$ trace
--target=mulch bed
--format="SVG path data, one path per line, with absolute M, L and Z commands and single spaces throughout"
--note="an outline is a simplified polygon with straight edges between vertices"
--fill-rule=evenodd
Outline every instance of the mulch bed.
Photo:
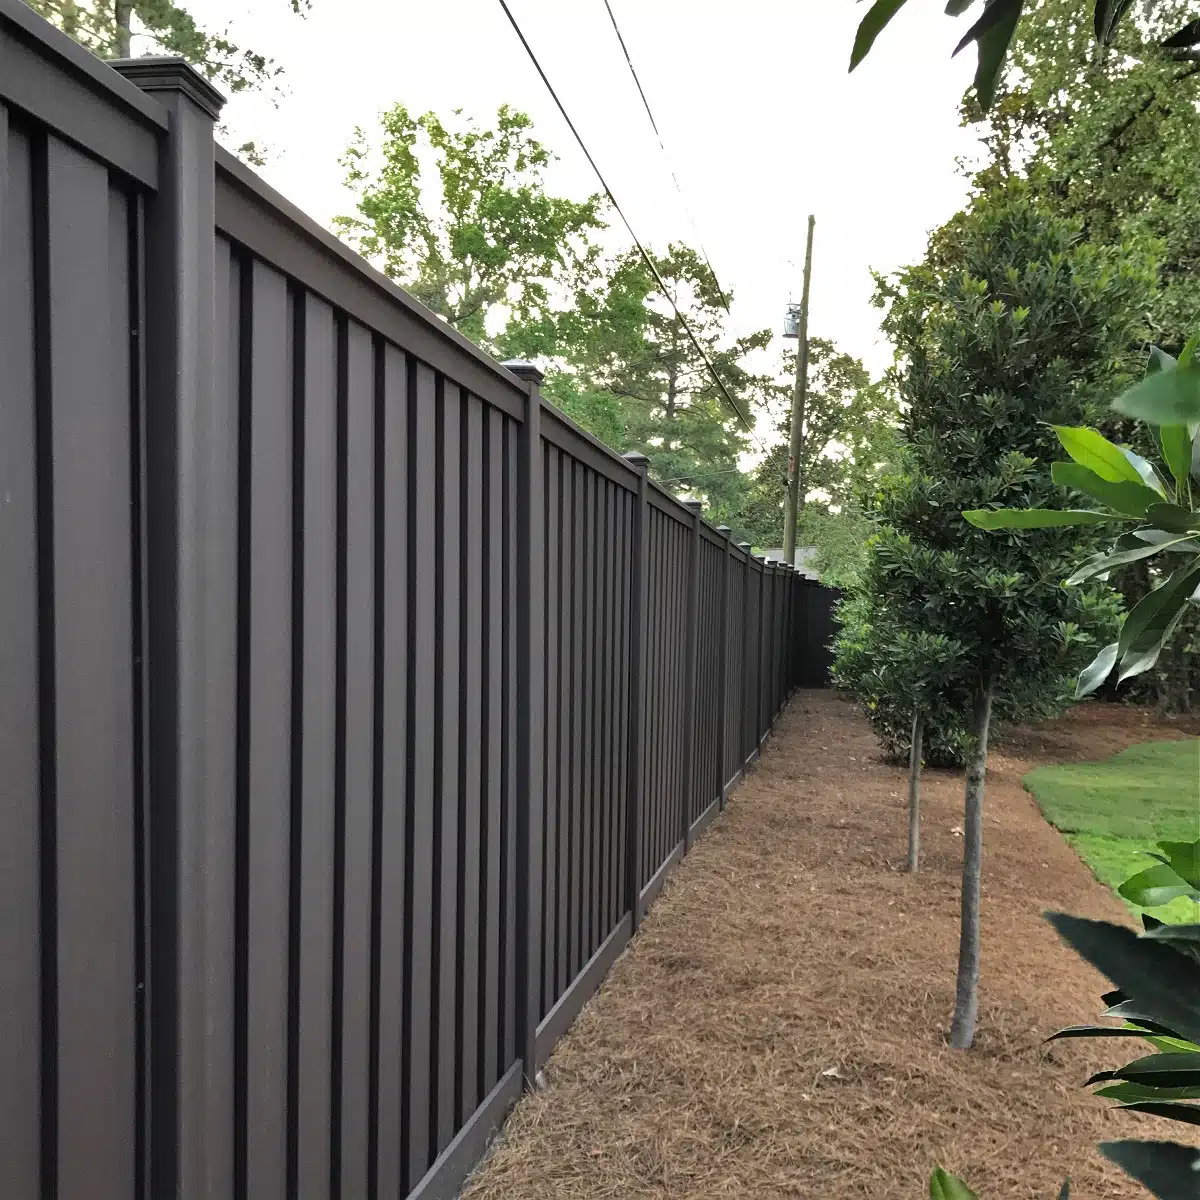
M 1065 1174 L 1081 1199 L 1145 1196 L 1094 1152 L 1096 1141 L 1129 1136 L 1178 1137 L 1180 1125 L 1116 1113 L 1081 1086 L 1090 1072 L 1131 1057 L 1108 1043 L 1042 1043 L 1056 1028 L 1096 1017 L 1103 980 L 1060 944 L 1039 913 L 1048 908 L 1124 921 L 1130 918 L 1039 814 L 1020 778 L 1036 764 L 1105 757 L 1135 742 L 1194 733 L 1195 721 L 1170 721 L 1143 710 L 1091 704 L 1056 722 L 997 738 L 987 781 L 980 1030 L 975 1049 L 963 1054 L 946 1046 L 957 958 L 962 779 L 956 772 L 925 772 L 923 871 L 916 879 L 905 874 L 905 771 L 882 761 L 870 729 L 849 702 L 830 692 L 805 692 L 794 698 L 757 766 L 670 881 L 636 939 L 546 1065 L 546 1085 L 520 1102 L 490 1158 L 463 1193 L 470 1200 L 538 1198 L 712 1197 L 910 1200 L 927 1195 L 927 1176 L 938 1163 L 964 1176 L 984 1199 L 1054 1197 Z

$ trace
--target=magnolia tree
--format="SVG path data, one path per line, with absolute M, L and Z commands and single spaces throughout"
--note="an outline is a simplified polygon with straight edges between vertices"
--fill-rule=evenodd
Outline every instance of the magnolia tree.
M 1038 466 L 1058 445 L 1050 424 L 1080 425 L 1095 416 L 1121 374 L 1122 353 L 1134 336 L 1129 314 L 1140 312 L 1154 274 L 1148 262 L 1086 245 L 1075 226 L 1041 212 L 1023 189 L 982 197 L 934 237 L 926 261 L 885 288 L 886 330 L 898 348 L 898 391 L 907 408 L 905 466 L 883 489 L 876 506 L 881 525 L 872 545 L 862 612 L 876 647 L 898 646 L 901 637 L 944 637 L 951 669 L 941 672 L 936 686 L 907 694 L 907 720 L 933 696 L 941 707 L 957 710 L 967 740 L 961 937 L 952 1044 L 962 1049 L 972 1045 L 976 1026 L 983 799 L 989 734 L 993 715 L 1048 713 L 1068 702 L 1073 674 L 1115 630 L 1117 605 L 1109 589 L 1093 585 L 1066 589 L 1061 583 L 1095 534 L 1088 526 L 1050 527 L 1033 536 L 988 534 L 963 522 L 960 511 L 1000 503 L 1040 507 L 1055 489 Z M 913 682 L 897 671 L 899 686 Z

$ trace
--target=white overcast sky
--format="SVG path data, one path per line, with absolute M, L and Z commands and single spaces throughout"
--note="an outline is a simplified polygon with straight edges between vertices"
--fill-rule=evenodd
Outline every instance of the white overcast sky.
M 878 373 L 890 359 L 871 300 L 871 269 L 890 270 L 921 256 L 927 234 L 960 206 L 966 191 L 955 158 L 974 153 L 974 139 L 958 126 L 957 103 L 973 72 L 973 52 L 949 59 L 961 27 L 930 3 L 910 4 L 852 77 L 846 70 L 854 29 L 866 6 L 847 0 L 611 0 L 702 241 L 724 287 L 733 291 L 736 333 L 779 326 L 788 297 L 799 299 L 806 215 L 817 215 L 811 333 L 832 338 Z M 498 0 L 315 0 L 306 20 L 291 17 L 286 0 L 190 0 L 189 8 L 208 29 L 228 27 L 232 38 L 276 58 L 286 70 L 287 95 L 276 110 L 255 97 L 236 97 L 225 112 L 237 137 L 254 137 L 270 146 L 267 180 L 321 223 L 348 209 L 337 160 L 356 125 L 371 126 L 380 111 L 399 100 L 415 112 L 460 108 L 484 121 L 504 101 L 532 114 L 537 134 L 559 155 L 551 183 L 564 194 L 581 197 L 597 190 L 596 180 L 502 13 Z M 601 0 L 509 0 L 515 15 L 640 238 L 651 245 L 698 240 L 646 117 Z

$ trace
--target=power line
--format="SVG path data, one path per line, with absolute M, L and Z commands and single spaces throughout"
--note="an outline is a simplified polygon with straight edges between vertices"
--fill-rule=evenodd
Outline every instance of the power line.
M 641 256 L 672 308 L 689 339 L 732 409 L 755 441 L 758 439 L 751 424 L 714 368 L 708 356 L 672 297 L 657 267 L 637 236 L 569 115 L 514 16 L 506 0 L 499 0 L 500 5 L 534 66 L 589 163 L 614 209 L 622 221 Z M 759 441 L 760 448 L 765 449 Z
M 652 127 L 657 138 L 682 205 L 699 243 L 702 256 L 710 272 L 726 313 L 730 313 L 729 303 L 724 290 L 720 284 L 702 241 L 697 225 L 688 205 L 682 188 L 671 163 L 671 159 L 641 83 L 625 41 L 619 27 L 609 0 L 603 0 L 618 41 Z

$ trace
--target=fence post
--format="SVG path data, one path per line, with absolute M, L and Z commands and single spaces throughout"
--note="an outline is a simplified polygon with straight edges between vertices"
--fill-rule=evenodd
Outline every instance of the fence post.
M 182 59 L 149 57 L 112 63 L 120 74 L 156 99 L 168 113 L 169 131 L 162 143 L 160 189 L 144 201 L 145 292 L 138 341 L 144 353 L 144 528 L 142 558 L 147 624 L 146 768 L 153 802 L 147 815 L 150 926 L 148 987 L 151 1145 L 148 1193 L 185 1198 L 228 1196 L 233 1173 L 232 1118 L 233 1105 L 234 763 L 236 672 L 236 412 L 221 411 L 215 389 L 215 195 L 213 130 L 225 98 Z
M 518 524 L 518 645 L 518 715 L 516 839 L 517 843 L 516 916 L 517 1038 L 526 1088 L 534 1085 L 537 1076 L 536 1037 L 540 1015 L 543 791 L 544 727 L 545 517 L 540 385 L 544 374 L 534 363 L 510 360 L 502 365 L 527 385 L 527 400 L 519 437 Z
M 755 752 L 760 747 L 765 734 L 763 704 L 766 634 L 766 604 L 768 580 L 766 555 L 755 555 L 761 566 L 758 609 L 758 642 L 755 652 L 758 666 L 755 702 Z
M 752 752 L 746 745 L 746 729 L 748 706 L 749 673 L 751 661 L 750 654 L 749 639 L 749 600 L 752 548 L 750 542 L 741 542 L 738 547 L 746 554 L 742 576 L 743 603 L 742 608 L 742 663 L 739 701 L 739 739 L 741 766 L 743 771 Z
M 640 921 L 642 838 L 645 672 L 647 640 L 646 629 L 648 537 L 648 457 L 638 453 L 630 453 L 623 457 L 639 474 L 633 517 L 631 579 L 631 659 L 628 665 L 629 688 L 628 729 L 628 764 L 625 859 L 626 893 L 625 902 L 631 914 L 631 935 L 637 931 Z
M 729 589 L 731 528 L 723 524 L 716 529 L 723 539 L 723 555 L 721 571 L 721 589 L 719 645 L 718 658 L 720 664 L 718 684 L 718 711 L 720 715 L 720 730 L 717 749 L 719 765 L 718 781 L 719 789 L 719 810 L 724 811 L 728 798 L 728 776 L 727 771 L 729 735 L 728 726 L 729 622 L 730 618 Z
M 685 618 L 685 715 L 682 793 L 682 839 L 685 853 L 689 852 L 692 842 L 692 807 L 696 773 L 694 764 L 698 707 L 696 694 L 698 678 L 698 630 L 700 529 L 703 504 L 698 500 L 686 500 L 682 502 L 692 515 L 689 543 L 687 604 Z

